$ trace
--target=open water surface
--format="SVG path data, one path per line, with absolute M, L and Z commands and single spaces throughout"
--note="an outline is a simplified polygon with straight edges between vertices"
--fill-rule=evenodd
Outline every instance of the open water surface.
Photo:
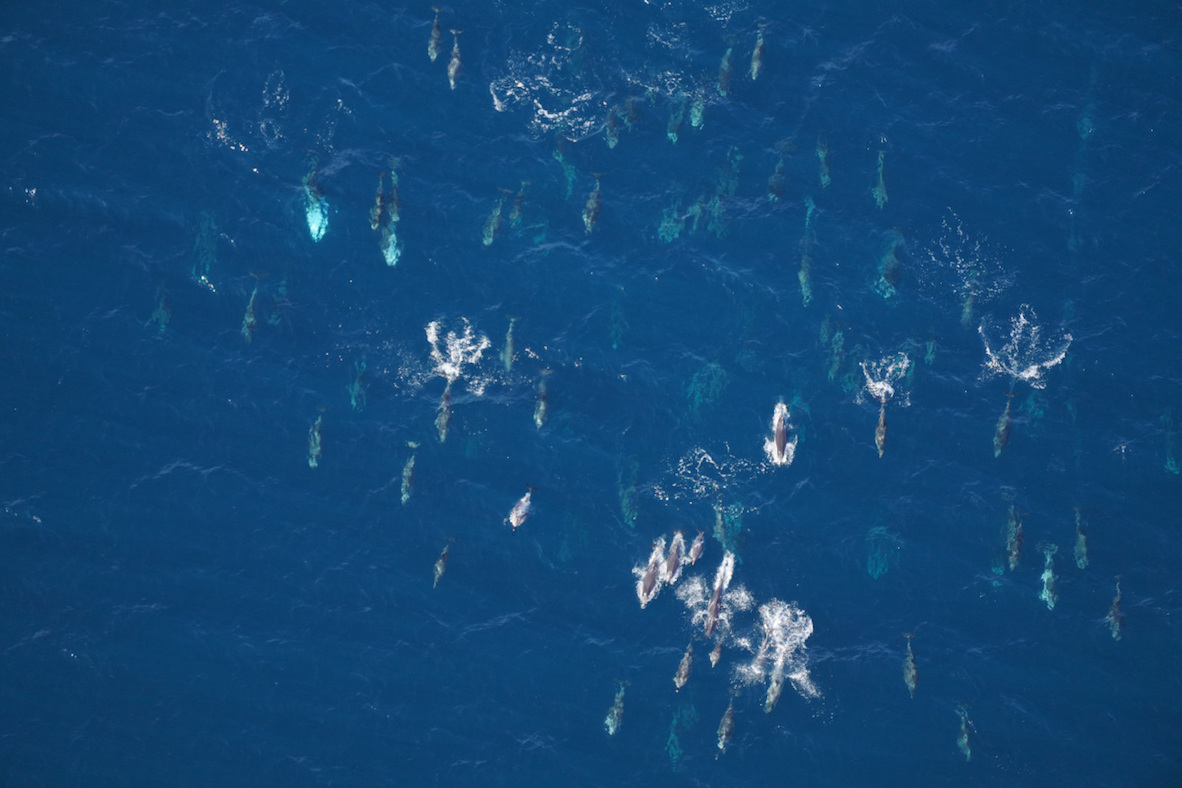
M 1182 11 L 1176 4 L 1014 3 L 474 3 L 441 7 L 439 57 L 431 61 L 432 8 L 289 1 L 248 4 L 61 3 L 0 8 L 1 117 L 0 398 L 0 782 L 10 785 L 1068 785 L 1175 785 L 1182 776 L 1179 479 L 1182 202 Z M 647 599 L 642 585 L 654 544 L 670 544 L 705 532 L 702 558 Z M 790 457 L 766 450 L 777 402 L 787 405 Z M 671 681 L 690 643 L 695 660 L 684 688 Z M 718 587 L 719 622 L 707 638 L 706 607 Z M 516 529 L 509 514 L 528 491 L 531 509 Z M 729 703 L 734 735 L 719 736 Z

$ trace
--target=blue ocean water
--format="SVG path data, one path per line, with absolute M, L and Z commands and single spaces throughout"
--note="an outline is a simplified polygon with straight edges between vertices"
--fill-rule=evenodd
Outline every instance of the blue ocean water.
M 0 8 L 4 172 L 0 309 L 1 387 L 0 781 L 7 785 L 613 785 L 1177 784 L 1182 776 L 1179 489 L 1181 208 L 1180 7 L 1041 4 L 507 3 L 440 7 L 438 58 L 431 60 L 432 8 L 289 1 L 249 5 L 82 3 Z M 671 541 L 705 532 L 703 557 L 641 609 L 639 587 L 657 540 Z M 727 550 L 736 561 L 711 638 L 701 617 Z M 792 458 L 764 453 L 778 402 L 788 406 Z M 680 691 L 672 680 L 690 643 L 694 669 Z M 506 520 L 527 491 L 532 508 L 517 529 Z M 729 703 L 734 735 L 719 745 Z

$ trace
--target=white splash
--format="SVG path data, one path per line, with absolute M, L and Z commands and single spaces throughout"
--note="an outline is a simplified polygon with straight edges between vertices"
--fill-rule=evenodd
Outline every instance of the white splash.
M 989 339 L 984 323 L 978 329 L 984 342 L 986 355 L 982 377 L 987 378 L 996 375 L 1008 375 L 1013 381 L 1022 380 L 1039 390 L 1045 387 L 1044 372 L 1063 361 L 1073 338 L 1068 332 L 1054 339 L 1044 339 L 1041 327 L 1035 324 L 1036 315 L 1028 305 L 1023 305 L 1018 315 L 1012 319 L 1009 341 L 1003 345 Z
M 775 599 L 759 606 L 760 623 L 751 636 L 734 638 L 735 644 L 754 654 L 754 660 L 735 667 L 734 678 L 737 683 L 748 686 L 766 682 L 769 686 L 764 709 L 769 712 L 775 707 L 786 678 L 801 696 L 807 698 L 819 697 L 820 693 L 808 674 L 806 644 L 813 631 L 813 620 L 798 606 Z
M 950 289 L 962 300 L 962 323 L 969 326 L 975 308 L 1005 290 L 1011 283 L 997 258 L 1000 253 L 984 236 L 974 236 L 966 232 L 959 217 L 950 208 L 942 222 L 940 237 L 926 250 L 931 272 L 931 279 L 926 278 L 920 283 L 934 290 L 945 292 Z
M 522 107 L 531 112 L 530 129 L 537 138 L 556 129 L 566 138 L 575 141 L 595 134 L 601 119 L 600 108 L 594 100 L 596 76 L 576 66 L 584 41 L 583 31 L 575 25 L 554 22 L 545 43 L 533 52 L 511 51 L 506 59 L 505 72 L 491 81 L 489 87 L 494 109 L 500 113 L 509 108 Z
M 709 599 L 709 589 L 703 576 L 695 575 L 684 580 L 679 586 L 676 592 L 677 598 L 682 601 L 686 608 L 692 624 L 697 625 L 696 619 L 700 609 L 702 622 L 705 618 L 705 609 Z
M 655 69 L 648 62 L 630 69 L 617 57 L 590 56 L 587 36 L 579 26 L 570 22 L 560 21 L 552 24 L 544 42 L 527 42 L 522 48 L 509 51 L 501 66 L 494 68 L 488 88 L 493 109 L 497 112 L 520 112 L 527 115 L 529 131 L 536 139 L 555 132 L 572 143 L 605 132 L 605 126 L 616 121 L 605 119 L 605 109 L 611 114 L 622 108 L 605 100 L 605 84 L 622 82 L 624 95 L 643 97 L 637 103 L 649 103 L 662 98 L 678 102 L 694 93 L 694 105 L 690 118 L 695 128 L 700 127 L 705 100 L 702 96 L 702 80 L 687 69 Z M 691 55 L 695 46 L 684 37 L 682 24 L 666 28 L 650 26 L 646 36 L 648 46 L 679 59 Z M 630 118 L 615 115 L 630 125 Z
M 449 331 L 444 338 L 443 347 L 440 346 L 440 320 L 433 321 L 426 326 L 426 335 L 431 348 L 430 354 L 435 366 L 435 372 L 451 383 L 459 379 L 464 367 L 479 362 L 484 351 L 491 346 L 491 342 L 486 335 L 476 333 L 466 318 L 462 318 L 463 324 L 463 332 Z M 474 391 L 478 396 L 481 391 Z
M 724 444 L 725 451 L 712 454 L 702 447 L 695 447 L 678 459 L 671 470 L 673 491 L 669 493 L 659 486 L 653 488 L 658 497 L 689 498 L 701 500 L 718 499 L 724 490 L 747 482 L 770 469 L 765 463 L 736 457 L 730 453 L 729 447 Z
M 702 576 L 696 575 L 683 580 L 677 589 L 676 595 L 685 607 L 692 627 L 708 628 L 722 638 L 732 631 L 732 623 L 735 614 L 751 609 L 755 603 L 752 595 L 741 585 L 728 590 L 734 572 L 734 555 L 728 551 L 719 567 L 712 585 Z
M 899 405 L 906 407 L 909 403 L 907 391 L 895 389 L 900 381 L 904 379 L 911 364 L 909 357 L 902 352 L 887 356 L 875 362 L 860 362 L 866 381 L 863 391 L 876 401 L 883 403 L 897 399 Z M 857 401 L 862 402 L 861 392 Z

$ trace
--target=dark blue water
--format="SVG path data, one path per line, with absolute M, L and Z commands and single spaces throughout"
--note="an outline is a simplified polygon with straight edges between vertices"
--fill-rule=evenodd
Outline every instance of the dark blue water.
M 1179 6 L 868 4 L 470 4 L 440 10 L 441 54 L 430 61 L 431 8 L 295 2 L 215 7 L 114 3 L 0 9 L 3 139 L 0 434 L 0 781 L 7 785 L 616 785 L 1177 784 L 1182 776 L 1177 616 L 1182 612 L 1180 287 L 1182 126 Z M 636 587 L 656 540 L 707 532 L 703 559 L 641 610 Z M 771 669 L 759 607 L 786 601 L 813 633 L 781 654 L 797 675 L 766 714 Z M 708 597 L 726 547 L 737 556 L 720 629 L 709 641 L 684 600 L 698 577 Z M 763 450 L 777 401 L 789 405 L 795 462 L 775 467 Z M 1011 572 L 1006 530 L 1012 506 L 1025 539 Z M 679 692 L 671 681 L 688 643 L 695 644 L 694 672 Z M 531 486 L 531 514 L 515 532 L 505 519 Z M 1009 402 L 1012 427 L 996 458 L 993 437 Z M 625 711 L 613 736 L 604 723 L 621 687 Z M 734 734 L 722 753 L 717 731 L 732 702 Z M 1053 610 L 1040 596 L 1052 544 Z M 308 216 L 324 207 L 328 230 L 314 241 Z M 456 40 L 462 60 L 453 91 L 446 75 Z M 436 425 L 445 390 L 451 414 L 445 441 Z M 888 424 L 881 459 L 874 443 L 880 406 Z M 1077 522 L 1087 538 L 1086 568 L 1076 564 Z M 762 30 L 764 61 L 753 81 L 751 55 Z M 908 632 L 919 682 L 907 690 Z M 449 561 L 435 588 L 432 569 L 446 545 Z

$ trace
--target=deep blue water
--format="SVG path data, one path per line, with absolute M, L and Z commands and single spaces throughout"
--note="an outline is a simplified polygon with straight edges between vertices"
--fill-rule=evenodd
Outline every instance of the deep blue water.
M 120 3 L 0 8 L 4 187 L 0 231 L 0 781 L 6 785 L 1176 785 L 1182 780 L 1178 617 L 1182 613 L 1182 7 L 1144 4 L 555 3 L 448 5 L 440 13 L 442 51 L 426 56 L 434 15 L 429 7 L 304 2 L 188 6 Z M 753 608 L 732 611 L 712 670 L 710 642 L 676 593 L 723 561 L 717 511 L 738 514 L 732 591 L 747 589 Z M 764 637 L 756 607 L 780 599 L 813 622 L 805 647 L 788 654 L 817 689 L 790 683 L 766 714 L 767 680 L 742 681 Z M 656 539 L 707 532 L 705 552 L 641 610 L 634 567 L 643 570 Z M 866 391 L 866 368 L 905 354 L 881 458 L 874 444 L 880 404 Z M 427 338 L 432 325 L 488 344 L 448 385 Z M 795 460 L 775 468 L 762 450 L 777 401 L 786 402 Z M 398 242 L 395 267 L 368 223 L 381 173 L 397 173 L 398 222 L 389 174 L 377 222 Z M 1007 514 L 1018 512 L 1025 543 L 1013 572 L 1007 565 Z M 1057 605 L 1042 601 L 1044 553 L 1053 544 Z M 313 241 L 307 208 L 319 193 L 328 231 Z M 696 663 L 683 690 L 671 681 L 689 642 Z M 532 486 L 530 516 L 516 531 L 505 523 Z M 909 632 L 918 676 L 914 698 L 903 679 Z M 986 368 L 1008 344 L 1018 378 Z M 718 724 L 733 698 L 734 734 L 724 754 Z M 999 417 L 1012 404 L 1009 442 L 994 456 Z M 604 729 L 619 687 L 625 712 L 614 736 Z M 452 419 L 444 441 L 435 421 L 446 388 Z M 463 56 L 454 91 L 446 73 L 455 40 Z M 310 468 L 310 431 L 319 419 L 321 455 Z M 728 95 L 720 94 L 723 53 L 733 57 Z M 598 183 L 600 208 L 588 233 L 584 217 Z M 762 29 L 763 67 L 753 80 L 752 52 Z M 1109 615 L 1120 576 L 1120 639 Z M 1077 506 L 1087 567 L 1075 560 Z M 432 587 L 433 565 L 448 546 L 446 572 Z M 403 469 L 413 455 L 413 480 L 402 502 Z

